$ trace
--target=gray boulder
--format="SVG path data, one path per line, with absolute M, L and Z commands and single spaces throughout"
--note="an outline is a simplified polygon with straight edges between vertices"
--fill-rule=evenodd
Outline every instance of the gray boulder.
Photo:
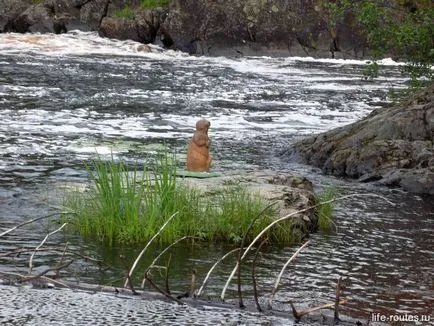
M 374 181 L 391 186 L 399 186 L 410 192 L 434 194 L 434 84 L 420 93 L 415 95 L 403 102 L 387 108 L 377 109 L 365 118 L 348 126 L 343 127 L 302 140 L 295 144 L 289 152 L 293 155 L 298 155 L 308 163 L 321 168 L 325 173 L 353 178 L 357 178 L 361 181 Z

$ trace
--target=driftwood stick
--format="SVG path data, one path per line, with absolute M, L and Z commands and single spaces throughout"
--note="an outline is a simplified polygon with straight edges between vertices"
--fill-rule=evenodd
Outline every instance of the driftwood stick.
M 168 258 L 168 259 L 165 272 L 165 291 L 170 295 L 171 293 L 169 287 L 169 269 L 172 255 L 170 254 Z
M 66 252 L 67 248 L 69 244 L 70 243 L 66 242 L 61 258 L 58 264 L 57 265 L 57 266 L 61 266 L 63 262 Z M 56 272 L 56 278 L 60 278 L 60 269 L 57 269 Z
M 139 254 L 133 264 L 128 274 L 128 276 L 126 280 L 125 279 L 124 287 L 126 287 L 127 286 L 129 281 L 129 277 L 131 277 L 138 263 L 143 255 L 146 251 L 150 245 L 155 239 L 164 229 L 167 225 L 178 213 L 179 212 L 175 212 L 174 214 L 169 217 L 167 221 L 166 221 L 155 235 L 151 238 L 143 249 Z
M 336 288 L 336 293 L 334 309 L 334 321 L 337 322 L 340 320 L 339 315 L 339 307 L 341 292 L 341 287 L 342 275 L 338 280 Z
M 40 251 L 46 251 L 56 253 L 62 253 L 63 251 L 53 247 L 47 247 L 43 248 L 36 249 L 32 248 L 20 248 L 1 254 L 0 253 L 0 258 L 12 256 L 16 255 L 20 255 L 22 253 L 32 252 L 35 251 L 39 252 Z M 80 253 L 69 250 L 66 250 L 65 253 L 79 257 L 85 260 L 94 262 L 98 264 L 102 264 L 104 263 L 100 260 L 96 259 L 95 258 L 83 255 Z
M 284 265 L 281 270 L 277 278 L 276 279 L 275 284 L 273 288 L 269 299 L 268 302 L 267 308 L 270 310 L 272 309 L 272 300 L 273 300 L 279 284 L 283 275 L 283 274 L 290 262 L 294 260 L 300 252 L 303 249 L 308 245 L 310 241 L 308 240 L 292 255 Z
M 319 306 L 311 308 L 298 312 L 297 313 L 298 317 L 297 321 L 298 320 L 303 316 L 308 314 L 319 310 L 326 309 L 334 308 L 335 304 L 335 302 L 331 303 L 329 303 Z M 339 301 L 339 304 L 345 304 L 350 300 L 348 299 L 344 299 Z
M 60 281 L 44 276 L 39 276 L 38 278 L 44 281 L 48 282 L 52 282 L 57 284 L 61 286 L 67 288 L 71 288 L 68 285 Z M 0 271 L 0 275 L 2 275 L 14 277 L 20 279 L 20 283 L 22 279 L 24 279 L 30 276 L 27 276 L 17 273 Z
M 203 290 L 211 274 L 218 264 L 221 262 L 230 255 L 235 252 L 239 250 L 240 250 L 240 248 L 236 248 L 228 252 L 223 256 L 211 267 L 206 276 L 202 284 L 197 293 L 197 297 L 199 297 Z
M 62 226 L 46 235 L 44 239 L 42 241 L 36 248 L 32 254 L 29 261 L 29 267 L 28 274 L 30 275 L 32 271 L 33 267 L 33 259 L 35 255 L 35 254 L 43 245 L 45 243 L 49 236 L 50 236 L 62 230 L 67 224 L 67 222 L 65 222 Z
M 305 212 L 320 206 L 326 204 L 346 199 L 356 197 L 376 197 L 382 199 L 394 207 L 396 205 L 383 196 L 375 194 L 369 193 L 364 193 L 362 194 L 352 194 L 339 197 L 313 205 L 304 209 L 299 210 L 291 213 L 273 221 L 259 233 L 256 237 L 250 244 L 244 252 L 243 257 L 242 255 L 241 260 L 245 258 L 255 243 L 272 227 L 276 224 L 293 217 L 300 213 Z M 229 277 L 225 285 L 221 294 L 221 299 L 224 300 L 226 290 L 230 282 L 233 278 L 238 268 L 238 263 L 237 263 Z
M 239 308 L 242 309 L 246 307 L 243 303 L 242 295 L 241 282 L 241 264 L 243 259 L 242 257 L 244 245 L 246 241 L 248 235 L 250 231 L 254 225 L 257 220 L 261 217 L 264 212 L 277 203 L 277 201 L 273 202 L 268 205 L 262 210 L 252 219 L 245 232 L 240 245 L 237 258 L 237 290 L 239 302 Z
M 58 274 L 59 270 L 69 267 L 74 261 L 72 260 L 68 262 L 63 264 L 59 264 L 55 267 L 45 269 L 45 270 L 40 273 L 36 275 L 29 276 L 25 276 L 20 282 L 22 282 L 31 281 L 31 280 L 40 278 L 46 274 L 51 271 L 56 271 L 56 277 Z
M 55 213 L 45 216 L 40 217 L 33 219 L 27 221 L 19 224 L 7 230 L 0 234 L 0 238 L 1 237 L 21 227 L 43 219 L 49 218 L 60 214 L 65 214 L 70 212 L 61 212 L 59 213 Z
M 146 274 L 145 277 L 152 287 L 154 287 L 158 292 L 162 294 L 166 297 L 178 303 L 179 304 L 184 305 L 184 303 L 180 300 L 174 297 L 168 293 L 163 290 L 153 282 L 151 278 Z
M 252 279 L 253 291 L 255 304 L 258 311 L 261 312 L 263 311 L 259 303 L 257 289 L 257 285 L 255 273 L 255 270 L 257 258 L 262 247 L 268 240 L 269 239 L 264 239 L 260 244 L 257 249 L 252 263 L 252 275 L 251 273 Z
M 181 241 L 191 238 L 195 238 L 199 239 L 196 237 L 189 236 L 185 236 L 179 239 L 178 239 L 174 242 L 168 246 L 163 250 L 160 253 L 152 262 L 145 271 L 144 274 L 145 275 L 156 263 L 161 257 L 163 255 L 172 247 Z M 143 289 L 145 284 L 146 278 L 144 277 L 141 284 L 141 288 Z
M 194 270 L 193 268 L 192 273 L 190 287 L 190 291 L 189 295 L 191 298 L 195 298 L 196 296 L 195 292 L 196 286 L 196 276 L 197 272 L 195 268 Z

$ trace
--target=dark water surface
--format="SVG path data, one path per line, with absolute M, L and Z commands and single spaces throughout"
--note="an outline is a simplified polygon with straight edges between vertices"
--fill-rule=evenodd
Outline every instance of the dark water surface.
M 347 60 L 317 60 L 306 58 L 200 58 L 154 48 L 152 53 L 138 52 L 136 43 L 100 39 L 91 33 L 33 38 L 29 36 L 0 34 L 0 232 L 25 220 L 57 212 L 56 201 L 64 186 L 87 180 L 82 161 L 100 156 L 107 158 L 112 155 L 133 162 L 142 162 L 165 142 L 176 152 L 180 161 L 185 161 L 185 145 L 198 118 L 205 117 L 211 121 L 210 134 L 215 161 L 214 169 L 222 173 L 240 170 L 270 169 L 284 173 L 295 173 L 308 176 L 320 188 L 334 184 L 341 194 L 375 192 L 397 204 L 394 208 L 380 198 L 356 198 L 338 203 L 336 209 L 336 232 L 312 234 L 310 244 L 288 268 L 275 299 L 275 307 L 288 310 L 288 301 L 293 300 L 298 307 L 306 307 L 334 301 L 334 286 L 341 275 L 344 279 L 344 295 L 353 299 L 341 309 L 346 315 L 366 321 L 372 312 L 410 314 L 431 314 L 434 303 L 434 204 L 432 199 L 322 176 L 316 169 L 297 164 L 279 154 L 297 138 L 351 123 L 386 103 L 388 87 L 401 88 L 404 82 L 395 63 L 384 61 L 385 76 L 374 82 L 362 81 L 363 62 Z M 106 323 L 188 325 L 242 324 L 285 325 L 288 320 L 210 308 L 206 312 L 156 301 L 144 303 L 135 299 L 113 299 L 106 295 L 0 286 L 0 312 L 0 322 L 12 321 L 18 324 L 60 324 L 102 324 Z M 44 247 L 69 245 L 69 249 L 104 260 L 112 268 L 106 269 L 81 259 L 73 263 L 64 278 L 94 283 L 122 283 L 125 270 L 121 255 L 131 262 L 141 248 L 112 249 L 69 235 L 57 234 L 48 239 Z M 188 289 L 190 271 L 195 267 L 200 281 L 214 262 L 232 247 L 221 245 L 183 244 L 172 250 L 171 288 L 180 292 Z M 262 301 L 266 300 L 280 269 L 296 248 L 266 248 L 258 263 L 257 277 Z M 17 247 L 35 248 L 46 234 L 60 226 L 44 220 L 19 229 L 0 239 L 0 254 Z M 233 260 L 229 259 L 215 270 L 205 291 L 205 296 L 218 297 L 233 265 Z M 12 259 L 0 259 L 0 272 L 27 272 L 29 254 Z M 41 271 L 58 263 L 59 253 L 37 253 L 34 271 Z M 245 269 L 245 289 L 248 298 L 251 291 L 251 285 Z M 226 296 L 235 297 L 233 284 Z M 155 256 L 160 248 L 153 248 L 150 256 Z

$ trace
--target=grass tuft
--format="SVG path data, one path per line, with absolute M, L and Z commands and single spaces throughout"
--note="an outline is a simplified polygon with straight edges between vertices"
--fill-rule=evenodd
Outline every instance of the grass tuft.
M 178 212 L 177 216 L 168 224 L 159 237 L 160 243 L 168 244 L 183 236 L 194 236 L 210 241 L 240 242 L 251 220 L 261 212 L 268 205 L 258 193 L 250 193 L 246 187 L 238 185 L 226 185 L 206 194 L 199 189 L 187 186 L 179 182 L 176 177 L 176 160 L 166 152 L 140 169 L 137 164 L 129 167 L 121 161 L 96 159 L 86 166 L 90 181 L 89 191 L 82 192 L 75 190 L 66 193 L 62 201 L 64 206 L 75 213 L 68 215 L 71 230 L 87 238 L 96 239 L 107 244 L 122 243 L 136 244 L 147 242 L 173 213 Z M 294 241 L 293 230 L 290 222 L 276 225 L 267 235 L 273 243 L 288 244 Z M 275 216 L 276 211 L 269 207 L 257 221 L 248 238 L 252 240 L 254 236 L 267 226 Z
M 130 5 L 126 5 L 121 9 L 114 11 L 113 14 L 114 17 L 128 19 L 133 19 L 135 15 L 134 10 Z
M 321 231 L 329 231 L 333 223 L 333 203 L 327 203 L 321 205 L 316 208 L 316 212 L 318 217 L 318 226 Z M 317 204 L 331 200 L 336 198 L 336 189 L 333 187 L 329 187 L 322 191 L 316 198 L 316 202 Z
M 169 5 L 170 1 L 171 0 L 142 0 L 140 4 L 140 8 L 143 9 L 153 9 L 159 7 L 164 7 Z

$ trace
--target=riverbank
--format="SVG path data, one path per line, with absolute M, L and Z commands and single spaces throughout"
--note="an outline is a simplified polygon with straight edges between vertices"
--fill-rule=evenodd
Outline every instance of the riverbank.
M 283 0 L 263 1 L 248 0 L 215 2 L 210 0 L 200 1 L 193 0 L 179 1 L 131 1 L 126 5 L 124 1 L 94 0 L 85 1 L 47 0 L 34 1 L 28 0 L 5 0 L 0 5 L 0 32 L 39 33 L 63 33 L 76 29 L 83 31 L 98 31 L 100 36 L 123 40 L 128 39 L 147 44 L 153 43 L 192 54 L 236 56 L 245 55 L 263 55 L 362 58 L 368 53 L 366 42 L 355 22 L 355 18 L 350 12 L 334 18 L 327 7 L 314 1 L 289 3 Z
M 350 125 L 338 128 L 297 142 L 289 151 L 284 154 L 293 157 L 300 157 L 306 162 L 322 169 L 323 172 L 337 176 L 355 178 L 362 182 L 374 182 L 392 187 L 400 187 L 409 192 L 423 194 L 434 195 L 434 84 L 427 88 L 395 105 L 375 110 L 367 117 Z

